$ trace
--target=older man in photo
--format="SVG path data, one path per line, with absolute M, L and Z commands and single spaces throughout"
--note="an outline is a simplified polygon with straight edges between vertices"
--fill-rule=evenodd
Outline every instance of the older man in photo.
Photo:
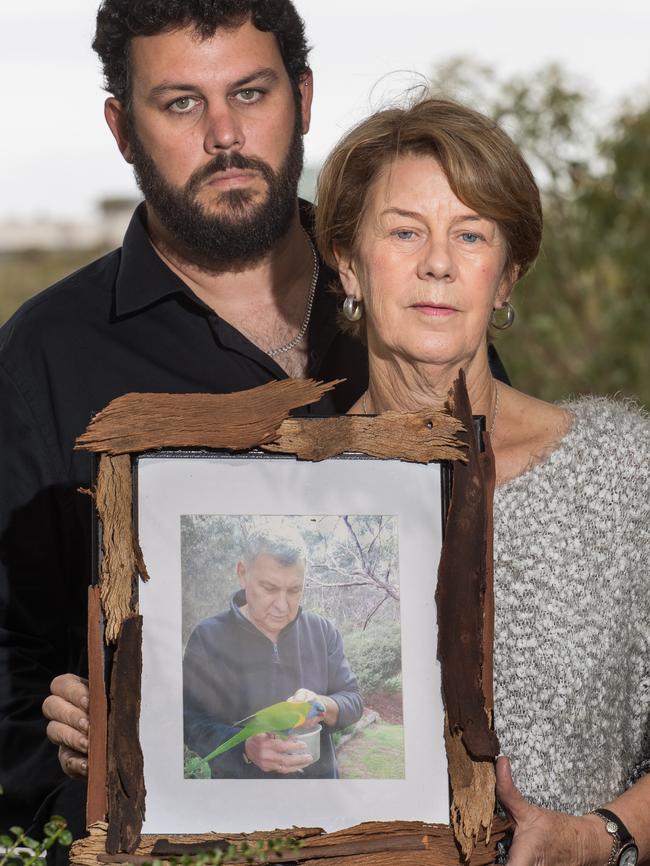
M 184 733 L 186 746 L 202 758 L 242 729 L 234 724 L 268 706 L 283 701 L 319 701 L 324 708 L 319 759 L 313 763 L 303 744 L 268 731 L 250 737 L 210 761 L 213 778 L 336 778 L 338 774 L 331 734 L 359 720 L 363 707 L 357 682 L 345 656 L 341 635 L 329 620 L 301 608 L 307 562 L 304 541 L 297 532 L 259 532 L 252 536 L 236 568 L 241 589 L 232 596 L 229 608 L 200 622 L 190 636 L 184 655 Z

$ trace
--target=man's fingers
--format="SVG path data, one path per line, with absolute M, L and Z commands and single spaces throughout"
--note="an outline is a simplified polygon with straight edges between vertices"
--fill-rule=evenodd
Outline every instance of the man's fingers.
M 44 701 L 42 707 L 42 712 L 47 719 L 72 727 L 83 733 L 87 733 L 89 727 L 89 723 L 87 715 L 75 705 L 64 699 L 55 695 L 50 695 Z
M 88 740 L 85 734 L 78 731 L 74 728 L 57 721 L 50 721 L 47 726 L 46 731 L 47 737 L 52 743 L 61 747 L 66 747 L 71 750 L 82 755 L 87 754 L 88 746 Z
M 284 774 L 288 774 L 298 772 L 313 763 L 313 758 L 306 748 L 305 744 L 299 741 L 291 740 L 276 741 L 275 744 L 277 754 L 277 772 Z
M 306 696 L 307 692 L 304 688 L 299 688 L 288 700 L 291 702 L 299 702 L 304 701 L 309 699 Z
M 502 756 L 497 759 L 496 768 L 496 792 L 497 798 L 504 809 L 513 819 L 516 823 L 520 823 L 526 812 L 530 809 L 530 805 L 516 787 L 512 778 L 510 763 L 508 758 Z
M 64 773 L 72 778 L 86 778 L 88 769 L 87 759 L 85 755 L 63 746 L 59 748 L 59 761 Z
M 278 739 L 268 734 L 250 737 L 246 742 L 246 751 L 249 758 L 261 769 L 265 772 L 275 771 L 281 774 L 289 774 L 299 772 L 314 761 L 311 756 L 306 750 L 304 744 L 296 741 Z
M 299 688 L 293 695 L 287 699 L 290 702 L 300 702 L 314 700 L 318 697 L 316 693 L 308 689 L 304 688 Z
M 313 760 L 310 754 L 304 755 L 287 755 L 280 757 L 277 764 L 276 771 L 282 774 L 288 774 L 298 772 L 311 764 Z
M 70 674 L 65 674 L 56 677 L 50 684 L 51 695 L 55 695 L 83 710 L 87 710 L 89 706 L 89 692 L 87 680 L 76 675 Z
M 298 740 L 289 739 L 285 740 L 278 740 L 274 740 L 273 747 L 277 752 L 288 754 L 295 754 L 299 752 L 304 752 L 307 750 L 305 744 Z

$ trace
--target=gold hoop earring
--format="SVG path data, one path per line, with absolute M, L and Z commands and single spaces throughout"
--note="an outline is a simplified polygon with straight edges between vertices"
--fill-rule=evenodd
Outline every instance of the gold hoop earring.
M 515 320 L 515 308 L 507 301 L 502 308 L 495 308 L 492 313 L 490 321 L 492 327 L 498 330 L 507 330 L 512 326 Z M 505 319 L 502 319 L 495 314 L 505 314 Z

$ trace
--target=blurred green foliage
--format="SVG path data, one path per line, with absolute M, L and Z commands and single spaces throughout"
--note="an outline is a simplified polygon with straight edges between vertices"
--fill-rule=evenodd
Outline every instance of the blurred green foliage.
M 44 863 L 47 852 L 56 844 L 67 847 L 72 843 L 72 836 L 66 825 L 66 821 L 60 816 L 52 816 L 50 820 L 43 826 L 43 839 L 34 839 L 26 835 L 24 828 L 16 826 L 9 829 L 9 834 L 0 834 L 0 866 L 39 866 Z M 0 786 L 0 794 L 4 793 Z
M 363 631 L 351 631 L 344 634 L 345 652 L 351 668 L 358 680 L 361 692 L 365 695 L 377 690 L 384 690 L 388 681 L 391 685 L 391 691 L 398 683 L 401 687 L 401 631 L 398 623 L 378 623 Z
M 500 80 L 493 71 L 461 58 L 438 68 L 435 90 L 464 101 L 494 117 L 521 147 L 542 190 L 545 219 L 544 241 L 538 263 L 515 290 L 516 324 L 495 341 L 515 386 L 538 397 L 553 401 L 578 393 L 621 394 L 637 397 L 650 406 L 650 163 L 650 92 L 635 106 L 624 106 L 604 125 L 596 121 L 599 111 L 597 98 L 572 83 L 564 70 L 551 64 L 533 75 Z
M 212 776 L 210 766 L 205 760 L 185 746 L 184 749 L 184 779 L 210 779 Z

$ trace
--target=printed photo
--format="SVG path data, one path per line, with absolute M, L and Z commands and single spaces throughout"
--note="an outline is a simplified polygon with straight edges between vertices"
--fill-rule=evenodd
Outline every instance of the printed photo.
M 395 515 L 191 515 L 181 515 L 181 572 L 182 594 L 184 777 L 190 779 L 403 779 L 404 772 L 398 523 Z
M 423 465 L 351 454 L 320 462 L 301 461 L 287 455 L 160 452 L 139 457 L 136 470 L 137 532 L 150 580 L 140 584 L 138 603 L 143 622 L 141 706 L 139 732 L 147 796 L 142 833 L 198 834 L 223 829 L 241 833 L 299 826 L 337 830 L 365 821 L 420 820 L 432 823 L 449 821 L 449 792 L 437 640 L 436 583 L 442 540 L 443 489 L 439 464 Z

